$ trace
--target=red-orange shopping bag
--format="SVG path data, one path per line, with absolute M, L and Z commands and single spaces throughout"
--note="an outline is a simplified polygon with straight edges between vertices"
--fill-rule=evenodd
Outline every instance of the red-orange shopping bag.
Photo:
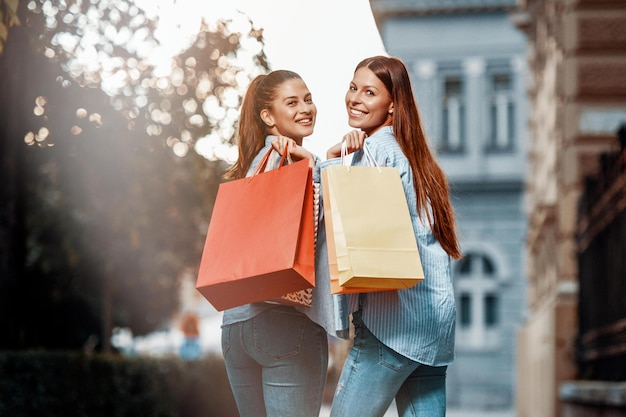
M 205 243 L 196 284 L 197 290 L 219 311 L 253 302 L 280 299 L 282 295 L 314 287 L 315 281 L 314 258 L 314 213 L 312 175 L 308 160 L 303 160 L 285 166 L 283 157 L 278 168 L 264 172 L 271 150 L 265 156 L 253 176 L 224 183 L 219 187 Z

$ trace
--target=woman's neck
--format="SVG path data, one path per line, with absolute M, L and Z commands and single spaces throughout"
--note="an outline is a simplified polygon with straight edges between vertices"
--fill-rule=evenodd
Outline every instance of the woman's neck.
M 281 134 L 274 126 L 273 128 L 267 130 L 268 135 L 279 136 L 286 136 Z M 294 140 L 299 146 L 302 146 L 303 141 L 303 137 L 288 137 Z

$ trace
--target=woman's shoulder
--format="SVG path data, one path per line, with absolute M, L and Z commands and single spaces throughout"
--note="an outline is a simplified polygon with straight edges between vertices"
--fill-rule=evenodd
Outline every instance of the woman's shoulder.
M 380 141 L 386 141 L 393 140 L 395 143 L 395 136 L 393 132 L 393 130 L 391 126 L 383 126 L 378 130 L 370 136 L 369 135 L 368 139 Z
M 384 156 L 392 160 L 402 159 L 403 154 L 390 126 L 386 126 L 375 133 L 366 139 L 366 144 L 372 153 L 377 156 Z
M 271 143 L 274 137 L 269 135 L 266 139 L 264 147 L 260 149 L 253 159 L 247 173 L 247 177 L 251 176 L 256 170 L 259 164 L 267 152 L 269 152 L 272 147 Z
M 390 150 L 399 149 L 398 144 L 392 130 L 391 126 L 385 126 L 366 139 L 366 143 L 370 149 L 383 150 L 387 149 Z

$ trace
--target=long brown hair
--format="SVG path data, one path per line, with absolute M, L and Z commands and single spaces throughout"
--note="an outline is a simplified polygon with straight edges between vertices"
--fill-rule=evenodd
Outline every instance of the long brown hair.
M 363 60 L 357 66 L 355 71 L 363 67 L 370 69 L 384 84 L 391 96 L 394 106 L 392 128 L 396 139 L 402 151 L 407 158 L 413 173 L 413 182 L 417 197 L 417 208 L 420 219 L 425 212 L 435 236 L 445 251 L 452 257 L 459 260 L 462 256 L 456 232 L 455 214 L 450 199 L 448 182 L 444 173 L 436 161 L 429 148 L 416 101 L 415 101 L 408 71 L 401 60 L 395 57 L 375 56 Z M 432 209 L 432 217 L 429 210 L 429 204 Z
M 276 70 L 266 74 L 257 76 L 250 84 L 244 97 L 241 107 L 237 133 L 238 149 L 238 159 L 227 171 L 224 175 L 224 179 L 236 179 L 245 177 L 254 158 L 264 146 L 267 133 L 267 127 L 260 117 L 261 110 L 270 109 L 278 87 L 286 81 L 293 79 L 301 79 L 300 75 L 292 71 L 286 70 Z

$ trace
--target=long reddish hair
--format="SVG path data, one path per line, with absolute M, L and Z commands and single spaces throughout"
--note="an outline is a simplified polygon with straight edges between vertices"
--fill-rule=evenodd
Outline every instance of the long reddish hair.
M 300 75 L 292 71 L 286 70 L 276 70 L 266 74 L 258 75 L 250 84 L 244 97 L 241 107 L 237 133 L 238 147 L 238 159 L 234 164 L 224 175 L 224 179 L 236 179 L 245 177 L 254 158 L 264 146 L 267 133 L 267 125 L 262 121 L 260 114 L 263 109 L 271 109 L 278 89 L 283 82 L 293 79 L 301 79 Z
M 392 125 L 394 135 L 402 151 L 407 158 L 413 173 L 413 182 L 417 197 L 417 208 L 420 219 L 425 212 L 430 225 L 436 238 L 451 257 L 458 259 L 462 257 L 456 231 L 455 214 L 450 199 L 448 182 L 444 173 L 436 161 L 429 148 L 416 101 L 415 101 L 408 71 L 401 60 L 395 57 L 375 56 L 363 60 L 357 66 L 355 71 L 363 67 L 370 69 L 385 85 L 394 103 L 394 109 Z M 432 209 L 432 217 L 429 210 L 429 205 Z

